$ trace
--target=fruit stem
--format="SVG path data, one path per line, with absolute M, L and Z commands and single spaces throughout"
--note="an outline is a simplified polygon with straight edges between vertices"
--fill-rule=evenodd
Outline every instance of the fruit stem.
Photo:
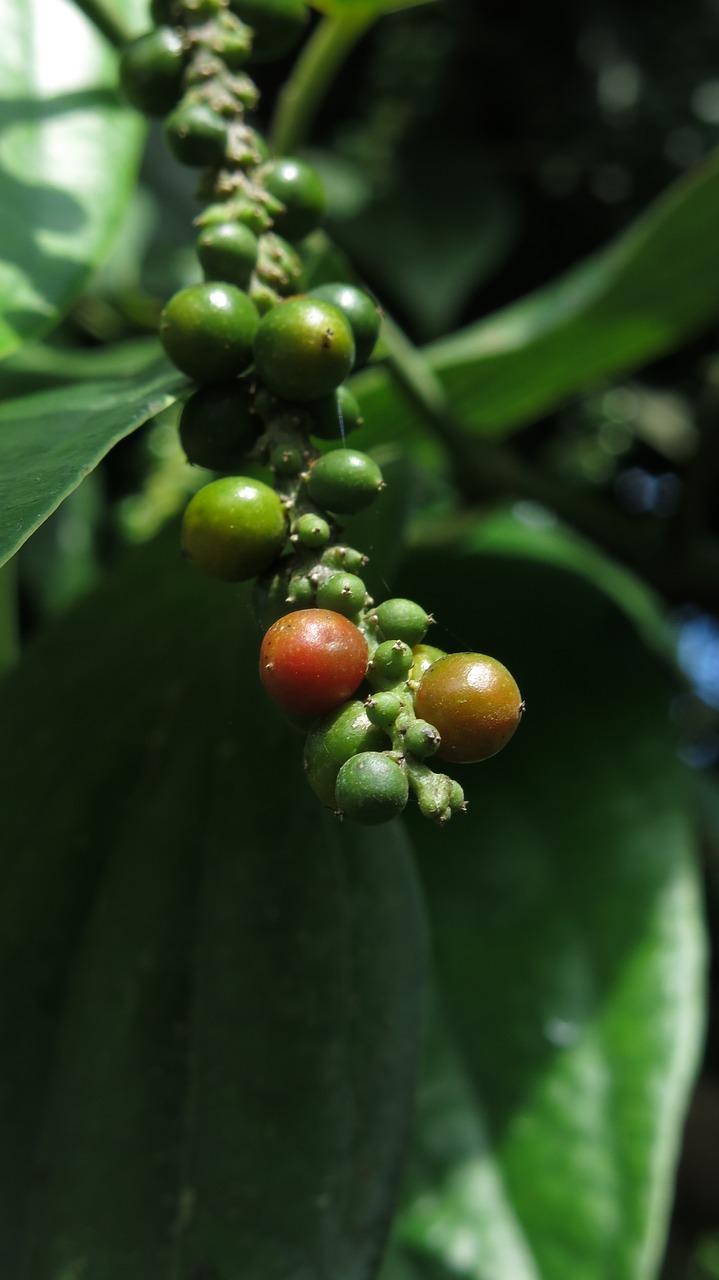
M 103 0 L 74 0 L 75 5 L 114 48 L 121 50 L 133 38 L 131 33 L 124 25 L 121 19 L 107 8 Z
M 269 143 L 274 155 L 293 154 L 308 135 L 327 89 L 354 46 L 375 20 L 377 15 L 365 12 L 355 14 L 323 18 L 305 45 L 290 76 L 278 96 L 269 131 Z
M 0 568 L 0 672 L 5 672 L 15 665 L 19 658 L 20 652 L 17 613 L 17 585 L 16 562 L 14 558 Z

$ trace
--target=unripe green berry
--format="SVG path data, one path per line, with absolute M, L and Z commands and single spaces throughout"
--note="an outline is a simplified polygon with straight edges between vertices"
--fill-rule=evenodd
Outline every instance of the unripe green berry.
M 252 360 L 252 345 L 260 318 L 253 303 L 246 294 L 232 285 L 212 282 L 190 286 L 176 293 L 161 312 L 159 335 L 168 356 L 181 371 L 199 382 L 211 383 L 225 381 L 245 371 Z
M 338 772 L 344 763 L 358 752 L 373 750 L 381 751 L 386 741 L 382 732 L 371 723 L 361 702 L 351 701 L 320 719 L 309 733 L 306 744 L 304 761 L 307 780 L 314 793 L 329 808 L 335 808 L 335 787 Z
M 389 730 L 396 721 L 401 709 L 401 700 L 396 694 L 389 691 L 382 692 L 380 691 L 370 696 L 364 704 L 369 720 L 378 727 Z
M 322 439 L 339 441 L 361 426 L 363 421 L 359 404 L 356 398 L 346 385 L 342 384 L 331 395 L 311 402 L 308 407 L 310 423 L 308 429 L 310 434 Z
M 325 551 L 322 557 L 322 564 L 328 567 L 353 573 L 364 567 L 367 562 L 367 557 L 361 552 L 349 546 L 336 544 Z
M 279 444 L 274 447 L 270 455 L 269 462 L 270 468 L 280 475 L 292 476 L 298 474 L 304 466 L 304 458 L 301 450 L 294 446 Z
M 282 300 L 279 294 L 268 284 L 260 279 L 257 274 L 253 272 L 248 289 L 249 295 L 257 309 L 260 317 L 263 317 L 275 308 Z
M 236 198 L 208 205 L 196 219 L 196 224 L 201 227 L 207 227 L 223 223 L 238 223 L 244 225 L 258 237 L 262 235 L 268 228 L 270 220 L 261 203 L 244 198 Z
M 435 754 L 439 748 L 441 743 L 440 735 L 433 725 L 424 720 L 417 719 L 409 723 L 404 734 L 404 746 L 406 751 L 419 759 L 425 759 Z
M 242 581 L 253 577 L 264 570 L 279 554 L 285 542 L 287 532 L 285 511 L 278 496 L 268 485 L 248 477 L 224 477 L 209 484 L 195 493 L 184 514 L 181 531 L 181 543 L 183 551 L 193 565 L 209 576 L 227 581 Z
M 341 311 L 350 324 L 354 335 L 356 352 L 356 368 L 364 365 L 369 359 L 379 337 L 381 318 L 377 306 L 369 295 L 354 285 L 340 282 L 334 282 L 321 285 L 311 290 L 310 296 L 318 298 L 331 303 Z
M 287 603 L 295 607 L 309 607 L 313 605 L 315 601 L 315 590 L 310 580 L 305 576 L 296 576 L 291 579 L 289 584 L 287 596 Z
M 163 116 L 175 106 L 181 96 L 183 71 L 188 57 L 180 34 L 171 27 L 161 26 L 155 30 L 140 37 L 125 47 L 120 60 L 120 81 L 123 94 L 127 101 L 138 110 L 149 116 Z
M 299 516 L 294 526 L 293 532 L 299 542 L 304 546 L 311 548 L 317 548 L 325 546 L 330 539 L 331 533 L 329 524 L 323 517 L 309 513 Z M 332 604 L 324 604 L 322 607 L 333 608 Z M 317 602 L 320 603 L 319 593 Z
M 207 280 L 228 282 L 242 289 L 246 289 L 258 259 L 259 241 L 252 231 L 240 223 L 229 222 L 214 224 L 205 228 L 197 239 L 196 251 Z
M 413 660 L 412 651 L 403 641 L 384 641 L 376 649 L 368 668 L 367 677 L 372 686 L 379 688 L 395 685 L 407 679 Z
M 308 16 L 307 7 L 303 0 L 230 0 L 230 7 L 254 32 L 251 59 L 254 63 L 270 62 L 288 53 L 301 35 Z
M 211 52 L 220 58 L 230 71 L 238 71 L 245 65 L 252 51 L 252 30 L 232 13 L 222 10 L 215 19 L 209 45 Z
M 399 639 L 412 646 L 421 642 L 431 621 L 430 616 L 414 601 L 402 598 L 391 598 L 381 603 L 373 612 L 384 639 Z
M 350 326 L 339 311 L 328 304 L 301 296 L 286 301 L 270 310 L 262 318 L 255 341 L 255 363 L 259 377 L 272 392 L 288 400 L 309 401 L 327 395 L 341 383 L 351 370 L 354 360 L 354 342 Z
M 317 586 L 317 603 L 321 607 L 333 610 L 347 617 L 354 619 L 358 616 L 364 606 L 367 595 L 365 584 L 359 577 L 348 573 L 336 572 Z
M 259 438 L 261 424 L 259 418 L 253 411 L 252 402 L 247 389 L 238 382 L 201 388 L 192 394 L 183 407 L 179 425 L 180 442 L 190 463 L 218 471 L 236 471 Z
M 408 782 L 404 770 L 394 759 L 382 752 L 364 751 L 348 759 L 338 772 L 335 790 L 335 802 L 338 813 L 363 825 L 377 825 L 391 820 L 400 814 L 406 806 L 408 798 Z
M 273 227 L 279 234 L 292 241 L 301 239 L 319 226 L 325 209 L 325 193 L 318 175 L 309 165 L 292 157 L 280 157 L 268 162 L 263 171 L 264 187 L 279 203 L 279 211 L 273 215 Z
M 314 463 L 307 479 L 307 490 L 313 502 L 326 509 L 340 513 L 357 513 L 372 503 L 384 486 L 380 467 L 367 455 L 354 450 L 339 449 L 323 455 Z
M 446 652 L 434 646 L 422 644 L 417 644 L 413 646 L 413 664 L 410 672 L 409 679 L 414 682 L 418 682 L 426 670 L 438 659 L 446 656 Z
M 227 140 L 227 124 L 207 103 L 201 102 L 183 102 L 165 120 L 165 134 L 168 144 L 174 156 L 180 163 L 198 167 L 221 164 L 225 156 Z

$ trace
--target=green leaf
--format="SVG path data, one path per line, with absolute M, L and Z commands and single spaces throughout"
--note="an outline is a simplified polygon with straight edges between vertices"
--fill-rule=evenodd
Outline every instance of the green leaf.
M 126 376 L 43 391 L 0 404 L 0 564 L 7 560 L 120 439 L 175 401 L 186 383 L 162 356 L 148 365 L 144 346 L 135 352 L 141 371 L 130 381 Z
M 424 978 L 423 922 L 407 842 L 399 824 L 368 835 L 322 814 L 302 777 L 302 739 L 266 702 L 255 676 L 258 646 L 245 595 L 199 579 L 180 560 L 173 539 L 135 555 L 119 576 L 46 635 L 0 692 L 3 853 L 0 862 L 0 941 L 4 978 L 0 993 L 0 1256 L 3 1274 L 22 1280 L 68 1280 L 84 1273 L 96 1280 L 173 1280 L 193 1276 L 256 1276 L 268 1280 L 370 1280 L 387 1229 L 412 1103 Z
M 345 218 L 339 210 L 332 222 L 336 235 L 363 276 L 386 281 L 383 302 L 391 309 L 399 304 L 413 319 L 413 330 L 423 341 L 448 332 L 469 295 L 496 269 L 512 248 L 519 230 L 518 206 L 506 188 L 485 173 L 480 162 L 469 162 L 465 145 L 439 135 L 428 126 L 423 129 L 420 144 L 404 146 L 393 168 L 392 186 Z M 435 181 L 427 183 L 427 154 L 436 157 Z M 452 200 L 447 199 L 447 189 L 451 184 Z M 333 190 L 328 186 L 331 210 Z
M 120 105 L 116 89 L 116 54 L 69 0 L 0 0 L 0 19 L 4 35 L 0 50 L 0 241 L 4 247 L 0 269 L 0 357 L 49 328 L 78 293 L 87 277 L 107 252 L 120 223 L 135 181 L 143 130 L 139 116 Z M 138 0 L 125 8 L 139 17 L 147 7 Z
M 511 511 L 497 510 L 481 518 L 462 540 L 463 552 L 470 554 L 489 554 L 568 569 L 584 579 L 605 595 L 631 620 L 643 642 L 670 668 L 676 672 L 675 640 L 659 598 L 643 580 L 624 566 L 610 558 L 585 538 L 557 521 L 544 509 L 521 503 Z
M 48 344 L 27 344 L 5 359 L 0 366 L 0 402 L 42 389 L 79 382 L 122 377 L 132 377 L 157 363 L 160 350 L 156 339 L 152 337 L 130 340 L 90 349 L 55 346 Z
M 478 649 L 494 654 L 512 669 L 527 703 L 526 717 L 508 748 L 484 765 L 456 770 L 469 798 L 469 812 L 441 833 L 441 858 L 435 833 L 411 823 L 428 900 L 438 974 L 441 1026 L 430 1044 L 420 1096 L 415 1154 L 395 1243 L 427 1264 L 436 1280 L 648 1280 L 655 1276 L 664 1239 L 682 1122 L 701 1041 L 704 941 L 690 790 L 676 753 L 669 713 L 672 685 L 631 624 L 592 583 L 555 564 L 491 554 L 438 555 L 425 551 L 397 583 L 398 593 L 422 599 L 439 620 L 430 637 L 440 647 Z
M 553 284 L 449 338 L 425 348 L 425 355 L 445 386 L 458 415 L 470 429 L 488 435 L 503 435 L 538 417 L 602 379 L 617 377 L 673 349 L 706 325 L 719 313 L 719 298 L 712 284 L 719 271 L 719 243 L 714 232 L 719 214 L 719 154 L 670 189 L 616 241 Z M 403 421 L 405 431 L 418 428 L 419 420 L 384 370 L 367 370 L 355 384 L 368 420 L 381 424 Z

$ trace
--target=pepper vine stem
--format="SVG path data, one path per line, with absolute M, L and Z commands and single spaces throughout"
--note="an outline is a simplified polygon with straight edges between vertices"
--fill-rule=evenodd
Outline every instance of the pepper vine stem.
M 288 79 L 278 97 L 269 131 L 269 143 L 274 154 L 281 155 L 294 153 L 308 135 L 327 90 L 354 46 L 377 18 L 377 14 L 365 14 L 323 18 L 302 50 Z
M 133 38 L 133 34 L 128 30 L 119 16 L 106 6 L 103 0 L 74 0 L 76 8 L 80 10 L 113 47 L 120 50 Z

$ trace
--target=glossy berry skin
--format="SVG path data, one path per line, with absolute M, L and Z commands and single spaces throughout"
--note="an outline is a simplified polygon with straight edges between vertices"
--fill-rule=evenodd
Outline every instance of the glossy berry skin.
M 246 289 L 258 259 L 259 241 L 250 229 L 239 223 L 228 222 L 211 225 L 203 230 L 197 240 L 196 251 L 206 278 L 211 281 L 221 281 L 233 284 L 242 289 Z
M 398 816 L 406 806 L 409 792 L 407 776 L 401 766 L 389 756 L 381 752 L 365 751 L 351 757 L 341 768 L 338 774 L 335 790 L 335 802 L 337 811 L 346 817 L 363 825 L 378 825 L 389 821 Z
M 170 27 L 161 27 L 140 37 L 125 47 L 120 60 L 120 82 L 123 95 L 132 106 L 148 116 L 165 116 L 177 103 L 182 93 L 182 80 L 186 59 L 186 52 L 181 37 L 177 31 Z
M 214 282 L 190 286 L 176 293 L 161 312 L 159 335 L 168 356 L 181 371 L 202 384 L 225 381 L 245 371 L 252 359 L 253 342 L 259 322 L 257 310 L 247 294 L 232 285 Z
M 430 616 L 416 602 L 403 598 L 391 598 L 382 602 L 374 612 L 379 628 L 385 640 L 398 639 L 411 646 L 418 644 L 424 637 L 430 623 Z
M 220 165 L 224 159 L 227 142 L 227 128 L 224 119 L 203 102 L 183 102 L 167 117 L 164 128 L 167 144 L 178 162 L 191 166 Z
M 202 387 L 189 397 L 182 410 L 179 426 L 180 441 L 189 463 L 217 471 L 237 471 L 258 439 L 261 431 L 261 424 L 257 415 L 252 412 L 252 402 L 248 392 L 239 382 Z
M 335 786 L 338 773 L 343 764 L 359 751 L 381 751 L 387 744 L 386 735 L 370 721 L 362 703 L 355 700 L 341 706 L 318 721 L 308 735 L 305 749 L 304 764 L 308 783 L 317 797 L 329 808 L 335 808 Z
M 404 750 L 418 759 L 425 759 L 435 754 L 438 750 L 441 742 L 439 734 L 434 726 L 423 720 L 417 719 L 409 723 L 404 735 Z
M 271 62 L 289 52 L 301 35 L 308 16 L 308 11 L 304 0 L 230 0 L 230 7 L 235 14 L 252 28 L 254 33 L 251 57 L 253 63 Z
M 412 649 L 413 663 L 409 675 L 409 680 L 415 682 L 419 681 L 424 673 L 433 663 L 446 656 L 446 651 L 431 645 L 421 644 L 415 644 Z
M 185 511 L 181 528 L 181 544 L 183 552 L 194 566 L 207 575 L 225 581 L 243 581 L 254 577 L 268 567 L 282 550 L 287 534 L 286 514 L 278 495 L 267 485 L 252 478 L 230 476 L 216 480 L 205 486 L 194 495 Z
M 282 205 L 282 209 L 273 214 L 273 230 L 292 242 L 301 239 L 319 226 L 324 212 L 326 200 L 323 186 L 315 170 L 305 163 L 292 157 L 279 157 L 269 162 L 264 169 L 264 181 L 266 189 Z
M 322 563 L 331 568 L 349 572 L 358 572 L 367 562 L 367 557 L 355 548 L 339 544 L 327 548 L 322 557 Z
M 338 308 L 349 322 L 354 335 L 356 352 L 356 367 L 364 365 L 369 359 L 379 337 L 381 318 L 376 305 L 369 295 L 353 285 L 340 282 L 331 282 L 317 287 L 311 290 L 311 296 L 329 302 Z
M 312 467 L 307 482 L 307 490 L 313 502 L 330 511 L 346 514 L 359 512 L 372 503 L 383 487 L 382 473 L 374 460 L 364 453 L 347 449 L 338 449 L 320 456 Z
M 268 694 L 287 711 L 303 715 L 322 715 L 351 698 L 363 680 L 368 662 L 367 642 L 359 629 L 345 617 L 327 609 L 309 608 L 287 614 L 272 625 L 263 640 L 260 656 L 260 678 Z
M 374 652 L 368 676 L 373 688 L 380 689 L 390 687 L 406 680 L 413 663 L 412 651 L 405 643 L 399 640 L 385 641 L 378 645 Z
M 350 618 L 357 618 L 364 606 L 367 596 L 366 588 L 362 579 L 355 575 L 339 571 L 332 574 L 317 587 L 316 598 L 319 606 L 332 609 Z
M 307 547 L 315 549 L 325 546 L 329 542 L 331 535 L 331 530 L 327 521 L 321 516 L 307 513 L 300 516 L 296 521 L 293 532 L 298 542 Z M 322 601 L 319 602 L 325 607 L 333 607 Z
M 359 404 L 353 393 L 343 384 L 327 397 L 313 401 L 309 407 L 309 418 L 308 433 L 321 439 L 339 441 L 361 426 L 363 421 Z
M 372 724 L 389 731 L 396 721 L 401 709 L 401 702 L 399 697 L 394 693 L 386 691 L 373 694 L 364 704 L 368 718 Z
M 269 390 L 288 400 L 309 401 L 329 394 L 346 378 L 354 362 L 354 342 L 350 327 L 342 315 L 332 305 L 300 296 L 279 304 L 262 317 L 257 333 L 254 350 L 257 373 Z
M 442 759 L 458 763 L 472 763 L 488 759 L 499 751 L 510 739 L 518 726 L 523 710 L 521 695 L 512 675 L 499 661 L 486 655 L 471 653 L 454 653 L 445 656 L 430 666 L 420 680 L 415 697 L 415 714 L 437 728 L 442 741 L 437 754 Z

